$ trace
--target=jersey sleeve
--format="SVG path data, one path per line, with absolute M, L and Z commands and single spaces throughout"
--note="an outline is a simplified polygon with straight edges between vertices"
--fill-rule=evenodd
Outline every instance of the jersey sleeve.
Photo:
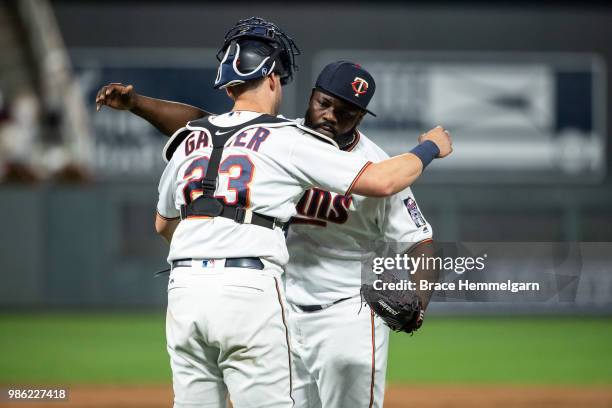
M 409 188 L 390 197 L 385 200 L 385 215 L 382 230 L 383 239 L 388 242 L 395 242 L 404 244 L 404 251 L 407 250 L 415 244 L 432 238 L 433 234 L 432 227 L 424 217 L 417 204 L 412 192 Z
M 327 191 L 333 192 L 344 195 L 348 195 L 359 177 L 371 162 L 367 160 L 363 156 L 342 151 L 330 145 L 308 136 L 304 136 L 294 144 L 289 160 L 294 174 L 302 185 L 308 188 L 313 187 L 319 187 Z
M 162 217 L 168 219 L 175 219 L 180 217 L 180 213 L 175 204 L 176 184 L 176 173 L 174 161 L 172 159 L 167 165 L 160 179 L 158 187 L 158 194 L 157 213 Z

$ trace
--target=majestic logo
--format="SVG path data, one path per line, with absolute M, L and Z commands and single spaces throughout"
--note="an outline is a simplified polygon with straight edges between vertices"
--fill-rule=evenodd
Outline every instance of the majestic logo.
M 369 86 L 368 82 L 365 80 L 359 77 L 355 77 L 354 81 L 352 83 L 352 88 L 355 93 L 355 97 L 360 97 L 358 96 L 366 93 Z

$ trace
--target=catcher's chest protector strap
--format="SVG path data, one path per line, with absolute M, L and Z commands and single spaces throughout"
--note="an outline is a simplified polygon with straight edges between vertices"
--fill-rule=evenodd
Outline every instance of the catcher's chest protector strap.
M 212 141 L 213 149 L 202 183 L 203 194 L 187 205 L 181 205 L 181 219 L 193 216 L 222 217 L 231 219 L 238 223 L 247 223 L 273 229 L 277 226 L 283 226 L 275 218 L 253 212 L 245 208 L 234 205 L 226 205 L 222 199 L 214 197 L 218 177 L 219 167 L 224 147 L 227 142 L 231 137 L 247 128 L 251 128 L 257 125 L 281 125 L 295 125 L 290 121 L 268 115 L 262 115 L 252 120 L 233 127 L 219 127 L 211 123 L 208 117 L 189 123 L 190 128 L 200 128 L 207 131 Z

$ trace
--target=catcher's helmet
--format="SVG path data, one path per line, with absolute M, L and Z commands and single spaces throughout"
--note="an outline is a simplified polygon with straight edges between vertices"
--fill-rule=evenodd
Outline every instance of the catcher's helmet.
M 218 89 L 240 84 L 250 80 L 261 78 L 275 72 L 280 75 L 282 86 L 288 83 L 293 79 L 293 74 L 297 69 L 295 62 L 295 56 L 299 55 L 300 51 L 292 38 L 288 36 L 276 25 L 261 18 L 251 16 L 251 18 L 238 21 L 235 26 L 226 33 L 224 43 L 217 53 L 217 58 L 220 62 L 214 87 Z

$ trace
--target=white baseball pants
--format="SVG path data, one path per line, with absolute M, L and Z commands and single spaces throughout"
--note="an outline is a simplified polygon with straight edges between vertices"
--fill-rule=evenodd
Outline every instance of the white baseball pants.
M 166 327 L 167 345 L 173 376 L 174 408 L 226 408 L 229 392 L 234 408 L 286 408 L 294 406 L 291 391 L 291 369 L 288 327 L 286 323 L 286 308 L 280 280 L 280 270 L 267 265 L 265 270 L 241 268 L 209 267 L 195 266 L 173 268 L 169 279 Z
M 388 349 L 389 329 L 380 318 L 374 316 L 368 306 L 361 307 L 359 295 L 316 312 L 304 312 L 294 305 L 290 305 L 290 324 L 293 343 L 294 384 L 293 393 L 297 408 L 382 408 L 383 402 Z

